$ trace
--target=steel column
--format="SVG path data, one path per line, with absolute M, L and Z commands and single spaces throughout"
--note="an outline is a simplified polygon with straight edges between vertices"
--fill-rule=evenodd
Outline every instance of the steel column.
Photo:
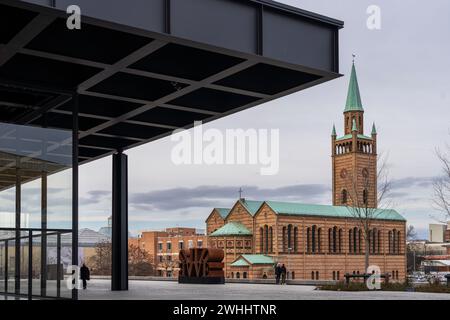
M 5 268 L 5 284 L 4 282 L 5 287 L 4 292 L 7 293 L 8 293 L 8 259 L 9 259 L 8 255 L 9 255 L 8 249 L 9 243 L 7 239 L 5 242 L 5 260 L 4 264 Z
M 113 155 L 112 203 L 112 286 L 112 290 L 116 291 L 123 290 L 128 290 L 128 180 L 127 155 L 120 151 Z
M 79 134 L 79 121 L 78 117 L 79 105 L 79 100 L 78 93 L 73 93 L 73 116 L 72 139 L 72 265 L 78 266 L 78 181 L 79 177 L 78 166 L 78 162 L 79 152 L 78 148 Z M 78 299 L 78 290 L 76 285 L 72 291 L 72 299 Z
M 32 231 L 29 231 L 28 238 L 28 300 L 32 300 L 32 293 L 33 295 L 32 288 L 32 276 L 33 266 L 32 262 L 33 252 L 33 235 Z
M 21 224 L 21 178 L 19 166 L 20 162 L 18 159 L 16 167 L 16 174 L 15 197 L 15 294 L 20 294 L 20 283 L 21 253 L 20 249 L 21 245 L 21 230 L 20 232 Z
M 46 232 L 47 226 L 47 173 L 43 170 L 41 177 L 41 230 L 42 228 L 41 235 L 41 279 L 40 283 L 41 289 L 41 296 L 46 296 L 47 278 L 47 230 Z

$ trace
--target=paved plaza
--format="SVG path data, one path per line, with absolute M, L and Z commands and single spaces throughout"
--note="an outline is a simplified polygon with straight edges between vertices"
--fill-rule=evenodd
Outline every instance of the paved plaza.
M 347 292 L 323 291 L 315 290 L 315 286 L 293 285 L 278 286 L 280 285 L 258 284 L 230 283 L 223 285 L 211 285 L 179 284 L 173 281 L 142 281 L 134 280 L 129 282 L 129 291 L 119 292 L 114 292 L 110 291 L 110 280 L 93 280 L 89 282 L 88 290 L 80 291 L 80 299 L 84 300 L 93 299 L 132 299 L 181 300 L 206 300 L 210 299 L 225 300 L 271 300 L 275 299 L 288 300 L 366 300 L 450 300 L 450 294 L 407 292 Z

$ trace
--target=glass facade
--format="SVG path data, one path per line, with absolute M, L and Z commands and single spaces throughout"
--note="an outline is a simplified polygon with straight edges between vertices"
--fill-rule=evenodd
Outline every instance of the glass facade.
M 60 130 L 7 123 L 0 123 L 0 292 L 29 297 L 72 298 L 72 290 L 67 285 L 65 280 L 70 276 L 66 271 L 72 263 L 72 219 L 73 215 L 72 186 L 72 131 Z

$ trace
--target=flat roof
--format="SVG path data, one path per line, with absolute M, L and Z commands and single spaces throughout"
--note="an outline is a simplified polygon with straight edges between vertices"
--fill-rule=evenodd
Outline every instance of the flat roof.
M 28 1 L 0 0 L 0 122 L 33 125 L 66 130 L 72 129 L 72 92 L 79 92 L 79 160 L 81 164 L 170 135 L 174 129 L 192 127 L 194 121 L 209 122 L 330 80 L 340 76 L 338 61 L 338 30 L 344 26 L 341 21 L 268 0 L 168 0 L 107 2 L 101 6 L 97 1 L 83 0 L 73 1 L 55 0 L 56 8 L 35 4 L 48 2 L 38 0 Z M 82 10 L 81 30 L 69 30 L 66 26 L 66 6 L 77 3 Z

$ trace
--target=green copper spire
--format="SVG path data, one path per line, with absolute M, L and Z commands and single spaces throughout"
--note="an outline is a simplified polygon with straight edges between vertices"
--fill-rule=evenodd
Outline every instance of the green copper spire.
M 358 131 L 356 121 L 357 120 L 353 119 L 352 128 L 352 133 L 354 131 Z
M 335 137 L 337 136 L 335 126 L 333 123 L 332 136 Z
M 377 133 L 375 125 L 375 123 L 374 121 L 372 128 L 372 132 L 371 133 L 372 135 L 376 135 Z
M 359 88 L 357 78 L 356 71 L 354 63 L 353 62 L 351 73 L 346 104 L 344 112 L 355 111 L 364 111 L 361 100 Z

